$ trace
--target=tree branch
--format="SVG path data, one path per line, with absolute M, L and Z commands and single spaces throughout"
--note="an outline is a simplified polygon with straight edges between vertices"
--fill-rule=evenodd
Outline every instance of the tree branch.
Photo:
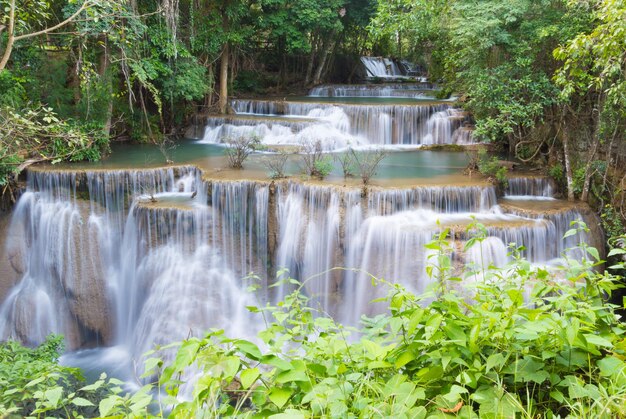
M 15 36 L 14 39 L 16 41 L 33 37 L 48 33 L 60 28 L 70 23 L 87 8 L 88 8 L 90 4 L 90 0 L 86 0 L 76 12 L 65 20 L 49 28 L 44 29 L 36 32 Z

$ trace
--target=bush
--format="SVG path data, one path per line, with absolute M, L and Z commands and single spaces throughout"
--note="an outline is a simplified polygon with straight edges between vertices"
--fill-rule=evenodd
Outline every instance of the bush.
M 54 163 L 65 161 L 97 160 L 101 158 L 101 153 L 107 151 L 109 146 L 108 139 L 102 133 L 101 126 L 85 124 L 78 125 L 69 121 L 61 120 L 49 107 L 36 107 L 18 112 L 10 108 L 0 108 L 0 185 L 7 185 L 23 166 L 27 160 L 31 163 L 48 161 Z
M 260 144 L 260 139 L 254 135 L 249 136 L 229 137 L 223 141 L 227 146 L 226 153 L 230 167 L 234 169 L 242 169 L 244 161 L 248 158 L 250 154 L 256 150 Z
M 354 163 L 351 153 L 344 153 L 336 154 L 334 158 L 339 164 L 342 170 L 344 178 L 353 177 L 355 174 L 355 170 Z
M 310 141 L 303 144 L 302 151 L 302 162 L 304 167 L 304 171 L 306 175 L 322 179 L 329 175 L 333 169 L 332 160 L 333 159 L 323 154 L 321 141 L 317 140 L 318 141 Z
M 272 179 L 280 179 L 285 177 L 285 166 L 289 157 L 289 154 L 283 151 L 278 152 L 269 156 L 265 159 L 265 164 L 266 168 L 270 171 L 269 176 Z
M 369 152 L 364 152 L 358 153 L 351 149 L 351 153 L 364 186 L 368 185 L 372 177 L 375 175 L 379 165 L 388 153 L 384 150 L 380 150 Z
M 490 157 L 485 149 L 481 149 L 478 154 L 478 170 L 493 181 L 497 182 L 505 189 L 508 185 L 507 168 L 501 165 L 498 158 L 495 156 Z

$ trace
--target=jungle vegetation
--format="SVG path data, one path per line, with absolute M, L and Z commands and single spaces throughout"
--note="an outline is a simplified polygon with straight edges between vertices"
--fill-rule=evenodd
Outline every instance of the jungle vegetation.
M 187 122 L 199 112 L 228 112 L 228 96 L 240 92 L 247 94 L 283 94 L 328 81 L 354 82 L 357 76 L 352 69 L 361 55 L 380 55 L 408 59 L 423 65 L 430 79 L 439 83 L 443 94 L 456 94 L 475 120 L 476 136 L 510 151 L 511 155 L 525 163 L 541 165 L 561 184 L 565 197 L 591 202 L 605 218 L 607 231 L 620 232 L 626 215 L 625 132 L 626 3 L 622 0 L 520 0 L 502 1 L 436 0 L 215 0 L 110 0 L 1 0 L 0 9 L 0 94 L 1 124 L 0 181 L 5 186 L 14 173 L 33 161 L 99 159 L 110 141 L 122 139 L 157 142 L 180 135 Z M 35 131 L 28 141 L 19 141 L 14 132 Z

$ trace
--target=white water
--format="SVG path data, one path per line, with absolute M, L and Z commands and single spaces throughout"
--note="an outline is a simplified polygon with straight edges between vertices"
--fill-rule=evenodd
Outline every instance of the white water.
M 202 143 L 220 144 L 229 138 L 245 137 L 253 135 L 258 136 L 265 145 L 304 145 L 320 142 L 324 151 L 336 151 L 351 147 L 355 148 L 373 146 L 381 147 L 414 146 L 438 144 L 471 143 L 471 135 L 465 127 L 466 117 L 463 112 L 446 104 L 404 105 L 341 104 L 297 102 L 245 100 L 233 100 L 232 107 L 240 116 L 253 115 L 255 119 L 233 119 L 211 118 L 206 127 Z M 267 116 L 266 122 L 258 119 L 263 116 Z M 284 115 L 281 120 L 276 118 L 277 115 Z M 299 121 L 294 118 L 303 118 L 307 121 Z
M 553 199 L 554 193 L 554 188 L 553 183 L 548 177 L 513 177 L 508 179 L 508 187 L 505 195 L 507 199 Z
M 380 57 L 361 57 L 361 62 L 365 68 L 368 77 L 387 78 L 399 77 L 404 76 L 404 74 L 396 63 L 391 59 Z
M 312 97 L 385 97 L 408 98 L 426 98 L 433 97 L 432 84 L 424 82 L 425 83 L 405 84 L 393 84 L 351 85 L 323 85 L 312 88 L 308 95 Z
M 312 298 L 313 305 L 347 323 L 355 325 L 362 314 L 376 314 L 384 308 L 368 302 L 387 293 L 384 287 L 372 287 L 370 274 L 390 282 L 398 282 L 419 293 L 431 282 L 425 270 L 429 254 L 422 246 L 444 227 L 454 230 L 455 266 L 480 264 L 502 266 L 509 260 L 506 244 L 513 242 L 528 248 L 523 253 L 532 263 L 548 263 L 587 237 L 570 237 L 563 241 L 559 239 L 582 214 L 572 210 L 537 217 L 500 211 L 493 186 L 420 187 L 407 189 L 373 189 L 363 198 L 360 190 L 287 182 L 277 183 L 273 194 L 267 184 L 247 181 L 222 181 L 205 184 L 193 168 L 74 173 L 54 172 L 30 172 L 28 189 L 17 204 L 12 223 L 13 237 L 23 237 L 9 246 L 25 268 L 21 280 L 12 288 L 0 307 L 0 330 L 3 340 L 12 336 L 30 344 L 40 343 L 49 332 L 64 333 L 70 349 L 98 346 L 113 346 L 111 358 L 126 356 L 137 360 L 151 347 L 203 333 L 211 327 L 224 328 L 230 335 L 251 337 L 262 320 L 248 313 L 246 306 L 262 304 L 267 298 L 278 300 L 293 288 L 288 286 L 270 288 L 275 270 L 288 267 L 292 276 L 304 282 L 303 291 Z M 473 234 L 464 231 L 472 220 L 485 224 L 488 234 L 480 249 L 463 250 L 464 242 Z M 245 292 L 249 282 L 241 279 L 252 270 L 261 277 L 261 290 L 255 294 Z

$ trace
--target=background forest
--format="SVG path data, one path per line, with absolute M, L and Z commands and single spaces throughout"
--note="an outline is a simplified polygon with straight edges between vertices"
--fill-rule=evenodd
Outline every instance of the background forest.
M 193 116 L 211 111 L 228 112 L 228 95 L 275 95 L 295 93 L 322 82 L 352 82 L 359 76 L 353 71 L 362 55 L 378 55 L 409 59 L 422 65 L 431 80 L 439 83 L 445 94 L 455 93 L 476 122 L 476 137 L 501 146 L 523 162 L 541 165 L 560 183 L 568 198 L 592 202 L 606 221 L 605 227 L 612 236 L 622 231 L 625 209 L 624 147 L 626 6 L 622 0 L 573 1 L 553 0 L 531 1 L 400 0 L 388 1 L 363 0 L 155 1 L 77 1 L 3 0 L 0 33 L 1 172 L 0 181 L 5 186 L 12 174 L 22 169 L 25 161 L 98 159 L 112 141 L 123 139 L 156 142 L 179 136 Z

